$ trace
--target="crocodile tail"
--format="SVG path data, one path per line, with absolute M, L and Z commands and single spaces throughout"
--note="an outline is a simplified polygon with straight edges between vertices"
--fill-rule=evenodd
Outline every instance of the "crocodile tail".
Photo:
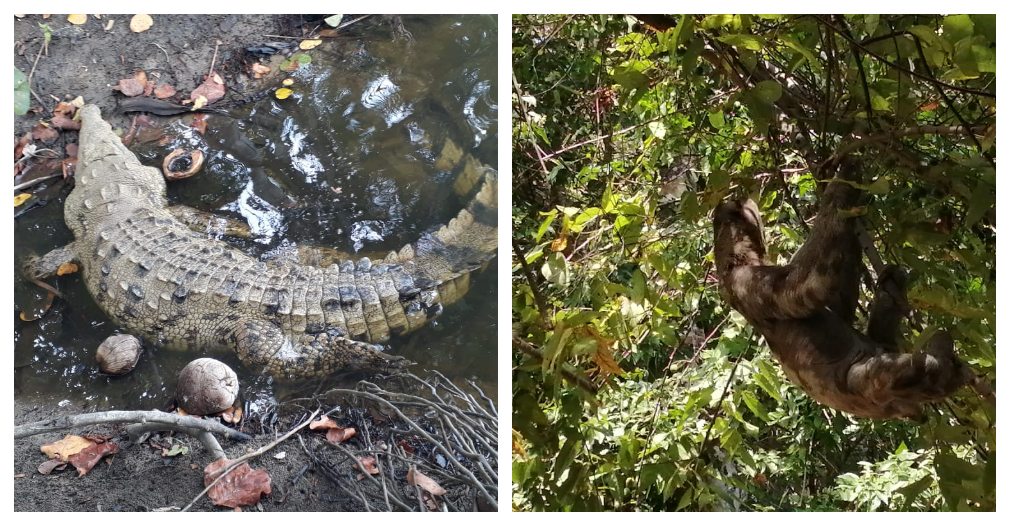
M 495 256 L 497 247 L 498 199 L 497 173 L 494 169 L 479 165 L 468 155 L 464 167 L 453 188 L 460 194 L 474 194 L 467 206 L 453 219 L 398 251 L 390 253 L 384 260 L 388 263 L 402 264 L 411 275 L 418 288 L 427 289 L 437 287 L 441 305 L 450 304 L 459 299 L 468 289 L 470 273 L 479 268 Z

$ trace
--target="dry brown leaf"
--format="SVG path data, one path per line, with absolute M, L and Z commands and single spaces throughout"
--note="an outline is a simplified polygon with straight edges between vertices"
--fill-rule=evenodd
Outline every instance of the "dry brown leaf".
M 176 92 L 175 88 L 169 85 L 164 84 L 155 88 L 153 92 L 154 96 L 159 99 L 165 99 L 174 96 Z
M 239 423 L 242 418 L 243 412 L 241 407 L 236 408 L 232 407 L 227 409 L 221 413 L 222 420 L 226 423 Z
M 24 478 L 26 475 L 23 473 L 18 473 L 14 475 L 14 478 Z
M 35 140 L 39 140 L 48 145 L 53 143 L 59 136 L 59 132 L 51 126 L 48 126 L 40 122 L 32 130 L 32 135 Z
M 444 495 L 446 492 L 439 484 L 429 477 L 428 477 L 411 466 L 406 477 L 408 484 L 415 485 L 436 496 Z
M 137 69 L 133 72 L 135 73 L 135 77 L 139 82 L 143 84 L 147 82 L 147 77 L 146 73 L 142 70 Z
M 405 440 L 400 440 L 397 445 L 401 448 L 407 456 L 412 456 L 414 453 L 414 448 L 408 444 Z
M 84 24 L 87 20 L 87 14 L 72 14 L 68 16 L 68 20 L 71 24 L 78 25 Z
M 60 265 L 57 271 L 57 275 L 60 276 L 75 273 L 79 270 L 77 265 L 71 262 L 67 262 Z
M 77 469 L 79 477 L 88 473 L 104 456 L 117 453 L 118 449 L 115 443 L 109 442 L 105 442 L 98 444 L 94 444 L 69 457 L 68 460 Z
M 208 490 L 208 496 L 215 505 L 236 508 L 240 506 L 250 506 L 258 504 L 262 495 L 271 495 L 271 480 L 269 475 L 264 469 L 254 470 L 246 464 L 242 464 L 223 477 L 220 481 Z M 227 459 L 220 459 L 205 467 L 205 486 L 209 486 L 226 469 L 235 461 Z
M 78 110 L 72 103 L 64 101 L 60 101 L 56 106 L 54 110 L 53 109 L 54 114 L 72 115 Z
M 338 444 L 348 440 L 356 434 L 356 430 L 353 428 L 342 428 L 338 427 L 327 430 L 326 438 L 330 443 Z
M 302 40 L 299 45 L 300 50 L 308 50 L 312 49 L 316 47 L 322 43 L 322 39 L 314 39 L 310 40 Z
M 81 129 L 81 123 L 72 119 L 66 115 L 60 114 L 55 114 L 52 119 L 52 125 L 63 130 L 71 130 L 75 131 Z
M 132 31 L 137 33 L 145 31 L 153 25 L 153 20 L 148 14 L 137 14 L 131 19 L 130 28 Z
M 41 452 L 53 459 L 68 460 L 70 456 L 77 453 L 95 443 L 82 437 L 74 435 L 66 435 L 64 438 L 56 442 L 45 444 L 40 447 Z
M 609 347 L 598 345 L 597 348 L 597 353 L 592 357 L 600 369 L 615 374 L 624 374 L 624 372 L 616 362 L 611 353 Z
M 365 472 L 375 475 L 375 474 L 379 474 L 379 470 L 376 464 L 376 459 L 370 456 L 368 457 L 357 457 L 363 467 Z M 351 466 L 356 470 L 360 470 L 357 464 Z
M 205 104 L 211 104 L 221 99 L 224 95 L 226 91 L 223 81 L 216 72 L 211 75 L 206 75 L 202 84 L 192 91 L 189 98 L 196 101 L 200 97 L 204 97 L 206 100 Z
M 146 97 L 150 97 L 152 93 L 155 88 L 155 83 L 149 80 L 144 83 L 144 90 L 143 95 Z
M 327 415 L 321 415 L 318 420 L 311 421 L 309 425 L 310 430 L 325 429 L 332 429 L 339 428 L 339 425 L 331 420 Z
M 39 473 L 45 475 L 50 474 L 54 470 L 58 470 L 62 471 L 68 465 L 66 461 L 54 459 L 48 460 L 39 465 L 38 470 Z
M 251 68 L 254 78 L 261 78 L 265 75 L 270 73 L 271 69 L 268 67 L 257 62 L 252 64 Z
M 125 96 L 132 97 L 140 95 L 144 92 L 145 85 L 136 78 L 121 79 L 119 84 L 112 89 L 117 89 L 122 92 Z

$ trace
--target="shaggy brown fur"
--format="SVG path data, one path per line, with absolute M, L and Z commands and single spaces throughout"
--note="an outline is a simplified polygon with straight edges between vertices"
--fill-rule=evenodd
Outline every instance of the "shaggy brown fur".
M 919 352 L 903 353 L 898 350 L 907 278 L 901 268 L 890 266 L 880 275 L 866 335 L 852 328 L 859 294 L 858 283 L 861 254 L 855 231 L 854 218 L 845 218 L 840 212 L 856 205 L 860 192 L 842 181 L 828 184 L 809 238 L 787 266 L 775 266 L 767 264 L 760 213 L 754 201 L 728 200 L 717 206 L 714 217 L 715 261 L 724 297 L 763 335 L 789 378 L 819 403 L 862 417 L 922 419 L 921 404 L 945 399 L 974 375 L 953 354 L 953 339 L 945 332 L 936 333 Z M 846 176 L 856 172 L 850 160 L 840 169 Z

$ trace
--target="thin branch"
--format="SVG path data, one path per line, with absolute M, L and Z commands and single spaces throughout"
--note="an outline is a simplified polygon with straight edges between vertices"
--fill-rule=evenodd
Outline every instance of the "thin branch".
M 866 136 L 850 142 L 840 147 L 836 151 L 824 164 L 826 165 L 836 161 L 855 150 L 872 143 L 887 142 L 903 137 L 919 135 L 953 135 L 968 134 L 974 137 L 973 133 L 985 133 L 988 127 L 983 125 L 971 127 L 963 126 L 942 126 L 924 125 L 915 127 L 892 130 L 887 132 Z
M 534 279 L 534 275 L 527 262 L 525 254 L 514 237 L 512 243 L 514 253 L 520 262 L 522 271 L 528 282 L 538 308 L 540 316 L 540 321 L 543 327 L 549 327 L 547 303 L 540 292 Z
M 561 376 L 595 396 L 599 390 L 589 380 L 574 373 L 574 372 L 562 368 L 555 369 Z M 512 340 L 513 346 L 518 348 L 524 353 L 539 359 L 544 360 L 543 354 L 532 344 L 517 337 L 513 336 Z

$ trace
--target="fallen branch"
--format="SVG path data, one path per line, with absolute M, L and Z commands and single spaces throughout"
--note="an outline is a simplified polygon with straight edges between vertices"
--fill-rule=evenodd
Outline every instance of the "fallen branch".
M 199 437 L 199 433 L 217 433 L 234 440 L 250 440 L 252 437 L 215 421 L 157 411 L 108 411 L 60 417 L 14 427 L 14 438 L 17 439 L 44 433 L 80 427 L 102 424 L 129 423 L 148 424 L 159 424 L 167 426 L 174 426 L 187 433 Z
M 181 511 L 186 512 L 217 483 L 233 470 L 250 459 L 257 457 L 270 450 L 286 440 L 295 433 L 309 424 L 318 414 L 320 410 L 316 410 L 303 422 L 276 440 L 254 451 L 241 456 L 236 459 L 212 482 L 185 507 Z

